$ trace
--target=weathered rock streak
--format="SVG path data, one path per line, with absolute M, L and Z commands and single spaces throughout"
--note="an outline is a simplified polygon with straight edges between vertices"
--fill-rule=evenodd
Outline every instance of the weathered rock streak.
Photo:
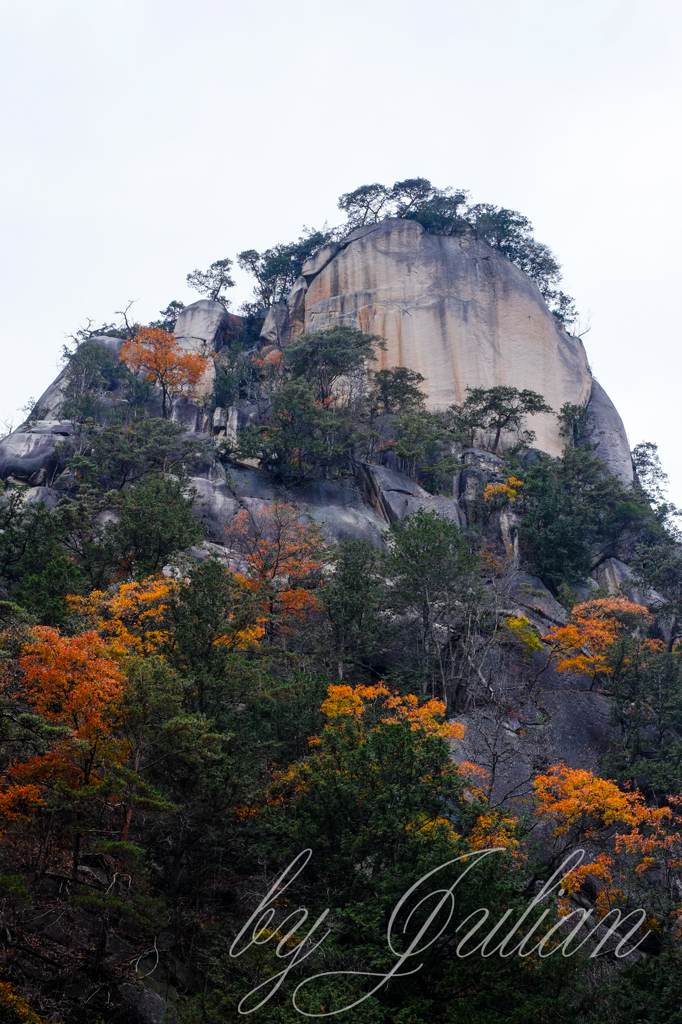
M 393 219 L 355 231 L 345 242 L 327 246 L 305 265 L 286 303 L 273 310 L 264 327 L 263 340 L 282 345 L 302 332 L 339 323 L 352 325 L 384 337 L 387 349 L 377 351 L 379 369 L 405 365 L 425 376 L 428 408 L 438 411 L 466 399 L 466 388 L 508 385 L 541 393 L 556 413 L 566 403 L 582 406 L 591 399 L 593 382 L 581 340 L 569 334 L 548 309 L 535 283 L 500 253 L 469 235 L 447 237 L 430 234 L 414 221 Z M 609 436 L 603 452 L 612 470 L 628 481 L 632 476 L 629 449 L 620 416 L 600 388 L 596 427 Z M 541 414 L 527 424 L 537 433 L 536 446 L 552 455 L 559 455 L 564 445 L 555 415 Z

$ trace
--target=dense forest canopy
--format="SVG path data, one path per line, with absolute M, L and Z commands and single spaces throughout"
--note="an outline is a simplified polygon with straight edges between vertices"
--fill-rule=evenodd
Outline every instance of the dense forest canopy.
M 281 352 L 256 345 L 262 311 L 285 295 L 307 258 L 328 241 L 387 216 L 417 219 L 429 232 L 472 232 L 522 266 L 563 316 L 570 300 L 554 292 L 559 266 L 519 213 L 469 202 L 467 193 L 412 179 L 391 186 L 362 186 L 339 200 L 349 222 L 339 231 L 306 232 L 297 243 L 237 257 L 256 277 L 254 303 L 231 321 L 210 394 L 198 395 L 210 356 L 186 353 L 173 334 L 181 303 L 171 302 L 151 324 L 88 325 L 65 352 L 62 416 L 68 422 L 40 488 L 6 479 L 0 498 L 0 839 L 2 914 L 0 1021 L 93 1024 L 169 1019 L 188 1024 L 237 1020 L 240 1000 L 250 1009 L 269 992 L 261 989 L 321 915 L 330 934 L 270 994 L 253 1019 L 280 1024 L 358 1004 L 339 1017 L 355 1024 L 590 1022 L 680 1022 L 682 804 L 682 559 L 676 509 L 665 500 L 665 477 L 652 442 L 634 449 L 637 479 L 627 486 L 600 461 L 586 408 L 551 410 L 540 393 L 508 386 L 469 389 L 464 401 L 439 414 L 426 411 L 421 376 L 404 367 L 375 369 L 381 339 L 345 325 L 303 335 Z M 426 489 L 431 502 L 386 524 L 379 544 L 356 538 L 329 544 L 295 500 L 310 489 L 340 485 L 359 495 L 379 469 Z M 385 937 L 395 906 L 418 879 L 465 856 L 470 867 L 452 926 L 423 950 L 419 972 L 398 974 L 369 994 L 368 974 L 385 975 L 396 962 Z M 599 699 L 611 732 L 597 771 L 560 763 L 537 741 L 555 694 Z M 491 923 L 518 920 L 568 856 L 584 860 L 512 940 L 532 956 L 463 956 L 457 924 L 488 909 Z M 218 525 L 205 522 L 197 481 L 253 473 L 276 497 L 242 503 Z M 311 855 L 278 907 L 235 957 L 234 941 L 279 875 L 306 849 Z M 193 402 L 208 424 L 228 406 L 244 413 L 238 431 L 187 432 L 172 415 Z M 201 295 L 226 304 L 232 264 L 226 258 L 188 276 Z M 533 416 L 558 415 L 566 447 L 558 459 L 534 449 Z M 605 914 L 642 912 L 628 941 L 642 953 L 615 958 L 629 925 L 608 937 Z M 589 919 L 593 937 L 567 957 L 560 915 Z M 598 567 L 615 558 L 630 573 L 618 593 L 597 585 Z M 423 905 L 406 920 L 393 952 L 403 953 L 423 923 Z M 510 775 L 510 758 L 525 743 L 530 751 L 527 778 Z M 475 762 L 465 756 L 467 736 L 482 736 Z M 291 993 L 313 973 L 326 976 L 302 988 L 296 1010 Z

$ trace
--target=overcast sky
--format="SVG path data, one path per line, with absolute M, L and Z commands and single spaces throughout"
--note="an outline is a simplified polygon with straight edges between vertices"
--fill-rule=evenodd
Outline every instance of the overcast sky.
M 593 371 L 622 413 L 632 446 L 642 439 L 657 441 L 671 481 L 670 497 L 682 505 L 680 278 L 682 274 L 680 179 L 681 48 L 682 4 L 674 0 L 294 0 L 0 0 L 0 214 L 1 220 L 0 419 L 21 422 L 24 402 L 40 394 L 55 376 L 64 337 L 90 319 L 108 322 L 131 299 L 139 321 L 149 320 L 173 298 L 195 301 L 184 280 L 188 271 L 247 248 L 259 249 L 298 237 L 302 225 L 338 224 L 337 196 L 364 183 L 424 175 L 438 185 L 468 188 L 474 199 L 515 208 L 532 218 L 537 239 L 550 245 L 564 266 L 564 289 L 574 295 L 590 332 L 584 338 Z M 248 278 L 239 275 L 233 306 L 249 296 Z

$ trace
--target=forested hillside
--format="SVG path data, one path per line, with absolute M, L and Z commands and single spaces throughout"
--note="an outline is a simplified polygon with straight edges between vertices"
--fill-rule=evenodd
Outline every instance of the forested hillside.
M 448 410 L 427 411 L 423 376 L 405 366 L 376 369 L 385 340 L 348 324 L 303 332 L 282 349 L 258 339 L 264 319 L 333 232 L 310 232 L 295 243 L 237 257 L 256 276 L 255 300 L 238 314 L 218 312 L 220 349 L 183 344 L 175 301 L 151 325 L 125 320 L 81 330 L 66 349 L 57 402 L 36 405 L 6 451 L 0 500 L 1 874 L 0 1023 L 235 1022 L 243 1012 L 270 1024 L 332 1014 L 362 1024 L 682 1021 L 682 647 L 682 559 L 675 509 L 667 501 L 655 444 L 637 446 L 633 484 L 611 473 L 600 456 L 588 408 L 570 403 L 553 410 L 539 392 L 505 384 L 472 388 Z M 466 203 L 466 194 L 414 179 L 392 186 L 366 185 L 340 199 L 350 221 L 337 237 L 384 217 L 415 219 L 429 232 L 475 236 L 535 277 L 560 321 L 573 322 L 572 300 L 557 290 L 559 264 L 516 212 Z M 584 699 L 604 713 L 598 748 L 586 759 L 548 719 Z M 188 275 L 212 309 L 230 293 L 230 260 Z M 557 458 L 535 447 L 534 417 L 555 416 L 565 447 Z M 421 940 L 414 942 L 433 906 L 426 894 L 452 885 L 465 865 L 467 878 Z M 432 871 L 436 877 L 394 918 L 402 896 Z M 616 910 L 635 915 L 612 932 L 596 923 Z M 558 891 L 561 865 L 579 849 L 586 854 Z M 270 889 L 293 862 L 287 885 L 267 904 Z M 324 500 L 336 510 L 317 521 L 308 511 Z

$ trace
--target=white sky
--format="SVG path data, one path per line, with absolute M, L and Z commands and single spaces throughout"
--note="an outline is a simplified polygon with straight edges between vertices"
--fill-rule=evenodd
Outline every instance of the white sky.
M 584 339 L 593 370 L 622 413 L 632 445 L 643 439 L 657 441 L 671 481 L 670 497 L 682 505 L 682 446 L 678 443 L 682 362 L 678 279 L 682 271 L 682 217 L 679 191 L 682 4 L 672 0 L 287 0 L 0 0 L 0 419 L 23 419 L 16 410 L 53 380 L 64 336 L 86 322 L 108 320 L 132 298 L 138 320 L 149 320 L 172 298 L 195 301 L 185 284 L 186 272 L 247 248 L 261 249 L 297 237 L 302 225 L 338 224 L 337 195 L 365 183 L 423 175 L 437 184 L 469 188 L 474 199 L 517 208 L 533 220 L 536 238 L 550 245 L 564 266 L 564 286 L 593 328 Z M 239 276 L 234 307 L 250 292 L 248 278 Z

